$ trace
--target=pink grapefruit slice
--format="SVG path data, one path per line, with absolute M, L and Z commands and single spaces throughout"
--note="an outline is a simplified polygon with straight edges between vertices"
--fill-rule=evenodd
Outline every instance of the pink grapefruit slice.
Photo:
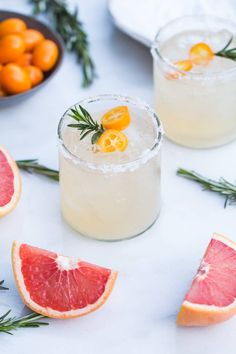
M 16 206 L 19 200 L 21 193 L 21 180 L 19 171 L 17 166 L 15 162 L 5 148 L 0 145 L 0 217 L 1 217 L 12 211 Z
M 177 320 L 177 325 L 188 326 L 204 326 L 218 323 L 226 320 L 233 316 L 236 312 L 236 243 L 235 243 L 227 238 L 215 233 L 209 244 L 196 275 L 193 280 L 191 287 L 187 293 L 178 315 Z
M 14 241 L 12 248 L 12 262 L 14 275 L 17 287 L 24 302 L 29 308 L 38 313 L 53 318 L 72 318 L 81 316 L 89 313 L 100 307 L 108 298 L 115 282 L 118 272 L 76 259 L 60 255 L 56 253 Z

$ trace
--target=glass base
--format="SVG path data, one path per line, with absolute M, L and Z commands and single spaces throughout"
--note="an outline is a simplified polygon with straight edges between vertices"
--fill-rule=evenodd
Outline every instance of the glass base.
M 87 235 L 89 234 L 82 233 L 77 230 L 70 225 L 63 216 L 63 213 L 62 216 L 67 225 L 76 232 L 83 237 L 84 237 L 95 240 L 105 242 L 117 242 L 122 241 L 129 240 L 133 238 L 137 237 L 141 235 L 151 228 L 155 223 L 159 217 L 160 213 L 160 211 L 152 223 L 146 228 L 140 232 L 134 235 L 129 236 L 120 238 L 112 239 L 107 239 L 109 238 L 104 239 L 99 237 L 99 238 L 95 236 Z
M 193 142 L 193 141 L 188 143 L 187 141 L 183 142 L 178 139 L 173 138 L 173 137 L 168 135 L 168 133 L 165 134 L 166 138 L 173 143 L 174 143 L 181 146 L 193 149 L 208 149 L 215 148 L 226 145 L 231 143 L 236 140 L 236 135 L 229 137 L 231 138 L 226 138 L 218 139 L 218 141 L 212 142 L 209 139 L 209 142 Z

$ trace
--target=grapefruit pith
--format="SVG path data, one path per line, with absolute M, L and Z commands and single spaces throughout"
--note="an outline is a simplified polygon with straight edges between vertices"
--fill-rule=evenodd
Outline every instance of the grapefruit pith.
M 13 210 L 18 202 L 21 194 L 21 180 L 19 171 L 17 166 L 15 162 L 5 148 L 0 145 L 0 217 L 3 216 Z
M 34 311 L 43 315 L 54 318 L 70 318 L 82 316 L 99 308 L 107 299 L 114 285 L 117 276 L 117 272 L 112 270 L 88 263 L 81 260 L 75 259 L 25 244 L 14 241 L 12 248 L 12 260 L 13 270 L 17 287 L 25 304 Z
M 204 326 L 221 322 L 230 318 L 236 313 L 236 243 L 223 236 L 215 233 L 209 244 L 196 275 L 193 280 L 191 287 L 187 293 L 178 315 L 177 320 L 177 324 L 185 326 Z

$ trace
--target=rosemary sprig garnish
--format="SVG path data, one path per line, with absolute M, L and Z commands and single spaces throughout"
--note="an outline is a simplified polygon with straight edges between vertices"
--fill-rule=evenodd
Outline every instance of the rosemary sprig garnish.
M 176 171 L 178 175 L 183 177 L 194 181 L 202 185 L 204 190 L 215 192 L 225 197 L 225 200 L 224 207 L 226 207 L 228 203 L 231 204 L 236 204 L 236 185 L 229 182 L 223 178 L 221 178 L 217 181 L 204 177 L 196 172 L 181 168 Z
M 82 67 L 83 81 L 83 86 L 86 87 L 90 85 L 93 81 L 96 75 L 95 72 L 95 67 L 93 61 L 90 56 L 88 40 L 87 35 L 84 30 L 81 21 L 77 20 L 78 14 L 78 8 L 75 9 L 73 14 L 69 9 L 67 4 L 65 0 L 29 0 L 30 3 L 33 4 L 34 10 L 34 14 L 37 15 L 41 13 L 45 14 L 49 18 L 57 32 L 60 34 L 66 46 L 67 50 L 75 53 L 77 57 L 79 64 L 80 62 Z
M 93 119 L 87 110 L 80 105 L 79 106 L 79 110 L 77 107 L 73 108 L 70 109 L 70 113 L 68 115 L 72 118 L 78 123 L 74 124 L 68 124 L 69 127 L 77 128 L 80 132 L 80 140 L 84 139 L 88 134 L 93 133 L 93 134 L 91 138 L 91 143 L 94 144 L 96 143 L 98 139 L 104 131 L 104 130 L 103 126 Z
M 19 168 L 26 171 L 30 173 L 34 173 L 33 172 L 43 175 L 44 175 L 56 181 L 59 181 L 59 173 L 57 170 L 51 169 L 43 165 L 39 164 L 37 159 L 33 159 L 29 160 L 17 160 L 16 162 Z
M 37 314 L 38 313 L 32 313 L 28 315 L 19 318 L 13 317 L 8 317 L 9 313 L 10 315 L 11 309 L 4 314 L 0 317 L 0 332 L 3 332 L 12 335 L 11 331 L 15 330 L 19 328 L 39 327 L 41 326 L 48 325 L 48 323 L 44 322 L 39 322 L 38 320 L 42 319 L 40 318 L 45 318 L 45 316 Z
M 1 282 L 0 280 L 0 290 L 8 290 L 10 289 L 4 286 L 1 285 L 5 282 L 4 281 L 3 279 Z
M 231 37 L 224 47 L 219 51 L 214 54 L 217 56 L 224 57 L 230 59 L 231 59 L 236 61 L 236 47 L 229 49 L 228 49 L 231 44 L 233 40 L 233 36 L 231 36 Z

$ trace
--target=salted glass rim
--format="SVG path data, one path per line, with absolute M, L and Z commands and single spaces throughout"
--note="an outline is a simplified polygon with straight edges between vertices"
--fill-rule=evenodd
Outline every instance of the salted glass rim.
M 82 165 L 93 170 L 99 170 L 103 172 L 117 172 L 135 169 L 139 167 L 140 164 L 144 164 L 158 153 L 162 145 L 164 132 L 162 124 L 160 120 L 154 110 L 147 104 L 143 101 L 138 98 L 134 97 L 127 96 L 115 94 L 102 94 L 100 95 L 92 96 L 81 100 L 69 107 L 65 112 L 59 122 L 57 133 L 58 133 L 59 146 L 62 150 L 66 157 L 70 159 L 73 163 Z M 157 133 L 152 146 L 144 150 L 136 159 L 126 162 L 117 164 L 99 163 L 93 163 L 86 160 L 82 159 L 71 152 L 70 150 L 64 143 L 62 135 L 63 127 L 64 122 L 68 119 L 68 113 L 70 109 L 79 105 L 88 104 L 96 102 L 104 101 L 108 101 L 110 100 L 117 101 L 130 104 L 140 109 L 145 110 L 152 120 L 154 125 L 156 125 L 156 131 Z
M 208 19 L 212 20 L 216 22 L 226 22 L 235 28 L 235 33 L 232 33 L 232 35 L 236 36 L 236 22 L 222 17 L 211 15 L 207 15 L 202 14 L 198 15 L 188 15 L 180 16 L 170 21 L 160 28 L 157 33 L 152 43 L 151 50 L 152 55 L 155 60 L 159 59 L 173 71 L 173 70 L 184 74 L 184 77 L 187 77 L 195 79 L 210 79 L 214 77 L 220 76 L 224 76 L 226 74 L 236 71 L 236 64 L 235 67 L 221 70 L 207 73 L 203 72 L 195 72 L 187 71 L 187 72 L 177 68 L 174 64 L 161 54 L 160 42 L 159 38 L 162 33 L 169 27 L 182 20 L 192 19 L 195 20 Z

